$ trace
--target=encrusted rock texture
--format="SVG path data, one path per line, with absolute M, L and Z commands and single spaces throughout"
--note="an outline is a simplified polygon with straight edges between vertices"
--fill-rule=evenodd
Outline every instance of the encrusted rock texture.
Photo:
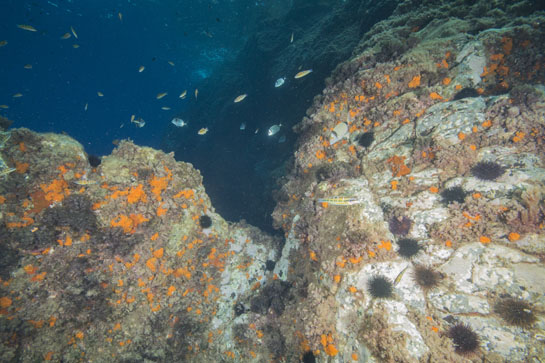
M 545 235 L 544 207 L 545 63 L 545 14 L 531 2 L 403 1 L 390 18 L 375 25 L 361 40 L 352 58 L 337 67 L 301 123 L 294 128 L 300 135 L 291 173 L 285 177 L 274 214 L 275 226 L 284 230 L 286 239 L 272 237 L 245 223 L 228 223 L 214 211 L 198 170 L 168 154 L 125 141 L 93 167 L 80 144 L 65 135 L 39 134 L 23 128 L 1 133 L 0 144 L 0 361 L 187 362 L 298 362 L 394 362 L 537 362 L 545 356 Z
M 299 335 L 303 346 L 324 361 L 450 362 L 467 361 L 534 361 L 545 356 L 544 280 L 545 226 L 544 220 L 545 52 L 545 12 L 536 10 L 530 2 L 510 2 L 510 6 L 487 2 L 442 1 L 406 2 L 399 6 L 392 17 L 376 25 L 361 41 L 353 58 L 338 67 L 296 130 L 300 135 L 291 175 L 285 180 L 274 215 L 276 225 L 284 229 L 287 239 L 282 257 L 289 258 L 288 266 L 296 266 L 287 278 L 306 287 L 307 297 L 296 305 L 297 317 L 284 335 Z M 456 334 L 458 326 L 466 326 L 477 336 Z M 386 283 L 376 288 L 376 277 L 383 277 Z
M 252 226 L 226 223 L 214 210 L 205 192 L 199 172 L 189 164 L 175 161 L 172 155 L 124 141 L 96 167 L 91 166 L 81 144 L 65 135 L 38 134 L 26 129 L 15 129 L 3 134 L 1 153 L 6 164 L 15 168 L 0 181 L 0 210 L 2 221 L 0 228 L 1 259 L 0 314 L 1 335 L 0 358 L 2 362 L 60 361 L 129 362 L 157 361 L 172 362 L 267 359 L 270 350 L 258 344 L 261 327 L 248 328 L 247 349 L 238 349 L 232 329 L 236 302 L 256 293 L 265 280 L 275 281 L 271 266 L 277 258 L 281 241 L 265 235 Z

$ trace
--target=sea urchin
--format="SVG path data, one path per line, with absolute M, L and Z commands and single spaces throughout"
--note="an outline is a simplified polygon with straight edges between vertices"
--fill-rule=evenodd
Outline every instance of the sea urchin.
M 432 269 L 432 268 L 421 265 L 416 265 L 414 269 L 413 278 L 418 285 L 425 290 L 430 289 L 437 286 L 441 277 L 440 273 Z
M 201 228 L 205 229 L 211 227 L 212 223 L 212 220 L 210 216 L 206 215 L 202 215 L 199 219 L 199 223 L 201 227 Z
M 453 202 L 457 202 L 461 204 L 464 203 L 467 194 L 463 189 L 463 188 L 459 186 L 455 186 L 446 189 L 441 192 L 442 200 L 443 203 L 447 205 L 453 203 Z
M 389 230 L 395 235 L 399 235 L 403 236 L 408 234 L 410 230 L 412 223 L 411 219 L 405 216 L 401 217 L 399 217 L 393 216 L 389 221 Z
M 537 320 L 533 312 L 532 307 L 529 303 L 523 300 L 511 298 L 507 298 L 501 300 L 496 303 L 494 307 L 494 311 L 499 315 L 509 324 L 518 326 L 523 327 L 529 327 Z
M 389 279 L 381 275 L 377 275 L 373 277 L 368 281 L 368 292 L 375 298 L 388 298 L 392 297 L 393 291 L 393 284 Z
M 479 346 L 479 340 L 477 334 L 472 330 L 470 326 L 462 323 L 458 323 L 449 328 L 448 336 L 453 342 L 455 349 L 456 353 L 463 354 L 468 354 L 473 352 L 477 350 Z
M 416 255 L 421 249 L 421 247 L 415 239 L 407 238 L 402 238 L 404 239 L 400 239 L 397 243 L 399 246 L 399 250 L 397 251 L 399 255 L 405 258 L 410 258 Z
M 487 161 L 481 161 L 476 164 L 471 168 L 471 172 L 476 178 L 487 181 L 492 181 L 504 174 L 505 170 L 501 165 L 495 162 Z
M 367 148 L 373 143 L 374 139 L 374 133 L 371 131 L 367 132 L 366 132 L 359 136 L 357 140 L 360 146 Z

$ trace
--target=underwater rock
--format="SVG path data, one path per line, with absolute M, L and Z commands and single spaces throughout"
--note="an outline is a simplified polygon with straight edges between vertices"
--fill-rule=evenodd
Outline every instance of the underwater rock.
M 290 274 L 302 281 L 317 281 L 306 300 L 294 303 L 301 323 L 296 329 L 306 332 L 310 351 L 320 350 L 329 355 L 328 344 L 321 344 L 321 336 L 331 340 L 339 352 L 352 352 L 362 346 L 377 361 L 460 361 L 460 355 L 474 352 L 484 359 L 522 361 L 531 351 L 545 356 L 545 348 L 531 337 L 541 332 L 533 324 L 523 335 L 491 310 L 498 296 L 508 295 L 534 306 L 545 304 L 539 291 L 545 287 L 538 277 L 545 273 L 538 240 L 543 237 L 542 220 L 545 208 L 539 190 L 545 189 L 544 150 L 536 130 L 544 130 L 539 121 L 545 111 L 540 84 L 545 81 L 545 71 L 532 69 L 544 47 L 530 51 L 527 46 L 544 35 L 544 28 L 534 26 L 545 19 L 535 6 L 530 9 L 504 4 L 493 11 L 484 1 L 468 2 L 454 1 L 431 7 L 405 2 L 399 4 L 393 17 L 379 23 L 363 36 L 352 58 L 337 67 L 321 96 L 316 98 L 305 119 L 295 129 L 302 132 L 292 172 L 281 189 L 290 199 L 279 201 L 272 216 L 288 237 L 280 260 L 283 265 L 297 264 L 300 268 Z M 368 277 L 380 274 L 393 281 L 393 299 L 371 299 L 368 290 Z M 318 202 L 325 192 L 338 196 L 370 195 L 362 205 L 340 206 Z M 354 167 L 355 174 L 330 179 L 327 171 L 338 162 Z M 449 321 L 472 326 L 479 335 L 449 334 Z M 398 250 L 416 263 L 413 269 L 395 253 L 395 240 L 418 241 Z M 484 174 L 474 168 L 480 160 L 495 160 L 501 167 Z M 340 143 L 331 131 L 340 127 L 349 113 L 348 136 Z M 373 133 L 372 148 L 364 154 L 359 136 Z M 320 301 L 328 306 L 327 312 L 314 309 Z M 333 330 L 318 321 L 337 321 Z M 517 78 L 511 73 L 515 68 L 529 79 Z M 369 206 L 379 206 L 380 213 L 365 212 Z M 340 354 L 344 360 L 351 360 L 349 354 Z M 476 172 L 486 181 L 471 177 Z M 361 324 L 359 330 L 353 327 L 355 320 Z M 397 343 L 400 335 L 406 344 Z
M 528 356 L 545 357 L 545 346 L 537 339 L 543 328 L 541 307 L 545 305 L 542 254 L 545 177 L 542 116 L 545 110 L 541 97 L 545 71 L 540 65 L 545 45 L 534 40 L 545 38 L 544 16 L 525 0 L 491 5 L 486 1 L 391 2 L 381 7 L 396 6 L 395 14 L 362 35 L 352 57 L 336 68 L 300 125 L 302 133 L 272 217 L 285 236 L 272 236 L 244 223 L 227 223 L 212 205 L 198 170 L 166 153 L 124 141 L 92 171 L 82 146 L 67 136 L 35 133 L 24 129 L 11 130 L 0 151 L 7 167 L 15 169 L 0 178 L 1 241 L 4 251 L 0 297 L 2 356 L 10 361 L 76 361 L 82 358 L 99 361 L 250 361 L 285 360 L 457 362 L 467 358 L 492 361 L 524 361 Z M 470 170 L 481 160 L 496 160 L 506 171 L 494 181 L 473 178 Z M 396 252 L 397 236 L 418 241 L 411 260 L 401 258 Z M 372 149 L 364 153 L 356 135 L 373 132 Z M 474 88 L 480 96 L 454 100 L 456 93 L 467 87 Z M 257 36 L 253 45 L 268 54 L 277 48 Z M 369 289 L 373 275 L 388 281 L 387 289 Z M 325 200 L 336 197 L 354 198 L 358 203 L 336 205 Z M 536 310 L 536 322 L 520 312 L 529 306 Z M 460 190 L 443 194 L 453 184 L 467 193 L 462 201 Z M 83 174 L 97 182 L 79 186 Z M 210 216 L 213 225 L 199 224 L 202 215 Z M 220 102 L 202 92 L 214 109 Z M 423 265 L 434 273 L 418 277 Z M 337 44 L 331 42 L 317 52 L 326 52 Z M 331 145 L 331 130 L 340 141 Z M 302 56 L 301 49 L 286 52 Z M 325 31 L 318 28 L 308 39 Z M 501 305 L 508 296 L 516 301 Z

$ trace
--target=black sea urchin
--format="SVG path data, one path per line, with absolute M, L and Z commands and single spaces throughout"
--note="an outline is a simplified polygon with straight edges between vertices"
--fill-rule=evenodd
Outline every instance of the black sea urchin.
M 536 320 L 532 307 L 529 303 L 523 300 L 511 298 L 507 298 L 501 300 L 496 303 L 494 307 L 494 311 L 499 315 L 509 324 L 518 326 L 523 327 L 528 327 L 532 325 Z
M 359 145 L 365 148 L 369 147 L 373 142 L 374 140 L 374 133 L 370 131 L 370 132 L 363 133 L 363 134 L 359 136 L 357 140 Z
M 389 221 L 389 228 L 391 232 L 395 235 L 400 235 L 402 236 L 407 235 L 410 230 L 412 223 L 412 222 L 409 218 L 404 216 L 402 217 L 397 217 L 393 216 Z
M 477 350 L 479 346 L 479 340 L 477 334 L 472 330 L 470 326 L 462 323 L 458 323 L 450 328 L 448 332 L 448 336 L 453 342 L 455 349 L 456 353 L 463 354 L 468 354 L 473 352 Z
M 465 202 L 465 198 L 467 194 L 463 189 L 462 187 L 458 186 L 453 186 L 455 187 L 448 188 L 442 191 L 441 193 L 442 199 L 443 197 L 442 202 L 447 205 L 453 203 L 453 202 L 457 202 L 461 204 Z
M 316 361 L 316 359 L 312 351 L 308 350 L 303 356 L 302 361 L 304 363 L 315 363 Z
M 413 278 L 420 287 L 426 290 L 437 286 L 441 277 L 440 273 L 432 269 L 432 268 L 420 265 L 416 265 L 414 269 Z
M 205 229 L 211 227 L 212 223 L 212 218 L 207 215 L 202 215 L 199 219 L 199 223 L 201 227 L 201 228 Z
M 392 297 L 393 291 L 393 285 L 391 281 L 387 278 L 381 275 L 376 275 L 369 280 L 367 288 L 369 293 L 375 298 L 388 298 Z
M 488 161 L 481 161 L 472 167 L 471 172 L 476 178 L 487 181 L 492 181 L 504 174 L 505 170 L 500 164 L 494 162 Z
M 410 258 L 416 255 L 421 249 L 421 247 L 416 240 L 408 238 L 402 238 L 404 239 L 400 239 L 397 243 L 399 245 L 399 249 L 397 252 L 399 255 L 405 258 Z

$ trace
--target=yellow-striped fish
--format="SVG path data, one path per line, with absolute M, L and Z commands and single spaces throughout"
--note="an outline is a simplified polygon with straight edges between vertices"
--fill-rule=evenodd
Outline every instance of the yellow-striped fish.
M 405 267 L 398 275 L 394 281 L 394 286 L 396 286 L 401 280 L 405 272 L 409 267 L 409 265 Z
M 306 70 L 298 72 L 294 77 L 296 79 L 304 77 L 312 72 L 312 69 L 308 69 L 310 70 Z
M 143 72 L 145 69 L 145 67 L 144 66 L 140 66 L 138 70 L 139 73 Z
M 156 99 L 158 99 L 158 100 L 163 98 L 164 97 L 168 94 L 167 92 L 163 92 L 158 94 L 157 93 Z
M 76 181 L 73 182 L 76 184 L 83 186 L 93 185 L 99 183 L 95 180 L 85 179 L 80 179 Z
M 319 198 L 317 201 L 320 203 L 325 203 L 333 205 L 352 205 L 362 203 L 359 199 L 354 197 L 350 197 L 338 196 L 339 197 Z
M 4 169 L 0 171 L 0 177 L 5 177 L 11 173 L 17 170 L 15 169 L 17 168 L 4 168 Z
M 187 94 L 187 90 L 185 90 L 180 94 L 179 98 L 183 99 L 185 98 Z

